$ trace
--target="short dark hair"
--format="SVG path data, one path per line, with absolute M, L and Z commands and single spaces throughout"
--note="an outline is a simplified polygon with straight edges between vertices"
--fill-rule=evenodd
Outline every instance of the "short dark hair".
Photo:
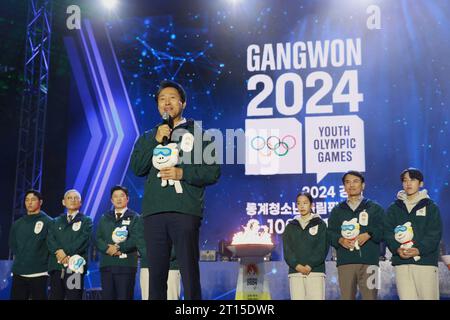
M 155 95 L 155 101 L 158 102 L 158 99 L 159 95 L 163 89 L 170 87 L 174 88 L 177 90 L 180 97 L 180 99 L 184 104 L 186 101 L 186 93 L 183 87 L 178 83 L 174 81 L 169 80 L 165 80 L 160 83 L 159 88 Z
M 42 194 L 38 191 L 34 189 L 30 189 L 26 191 L 24 195 L 24 203 L 26 198 L 29 194 L 32 194 L 38 198 L 40 200 L 44 199 L 42 198 Z
M 419 169 L 411 167 L 402 171 L 400 178 L 402 183 L 404 179 L 404 176 L 408 173 L 410 178 L 419 180 L 421 183 L 424 179 L 424 177 L 422 173 Z
M 129 197 L 129 192 L 127 188 L 126 187 L 119 185 L 117 185 L 111 188 L 111 193 L 110 191 L 111 199 L 113 194 L 113 193 L 118 190 L 119 190 L 123 191 L 126 195 L 128 199 Z
M 306 196 L 304 197 L 308 198 L 309 201 L 311 205 L 314 203 L 313 198 L 310 193 L 306 192 L 301 192 L 297 194 L 296 199 L 296 200 L 301 196 Z
M 349 171 L 347 171 L 342 177 L 342 183 L 345 184 L 345 179 L 347 175 L 352 175 L 356 176 L 360 178 L 363 184 L 365 181 L 365 179 L 362 173 L 358 171 L 352 170 Z

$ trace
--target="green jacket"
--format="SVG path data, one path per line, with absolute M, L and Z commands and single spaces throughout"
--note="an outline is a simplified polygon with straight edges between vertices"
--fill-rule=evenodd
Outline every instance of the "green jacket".
M 149 264 L 148 264 L 146 244 L 144 236 L 144 222 L 143 224 L 144 218 L 140 217 L 138 223 L 137 221 L 138 229 L 138 235 L 136 240 L 137 248 L 139 253 L 140 259 L 140 267 L 143 268 L 149 268 Z M 178 262 L 176 258 L 174 247 L 172 247 L 171 255 L 170 260 L 170 270 L 179 270 L 179 267 Z
M 88 256 L 88 249 L 90 242 L 92 230 L 92 222 L 91 218 L 79 212 L 72 221 L 68 224 L 66 212 L 55 218 L 54 222 L 49 230 L 47 242 L 50 254 L 49 263 L 49 271 L 58 270 L 63 270 L 63 264 L 58 264 L 55 252 L 60 249 L 63 249 L 66 255 L 72 256 L 77 254 L 83 257 L 86 261 L 85 270 L 87 270 Z
M 299 264 L 304 265 L 308 265 L 312 268 L 311 272 L 320 272 L 325 273 L 325 261 L 329 248 L 329 244 L 327 240 L 327 228 L 325 223 L 319 217 L 315 217 L 310 220 L 304 230 L 297 219 L 290 221 L 283 234 L 283 244 L 284 258 L 289 267 L 289 273 L 297 273 L 295 267 Z
M 394 266 L 398 265 L 409 264 L 425 265 L 438 266 L 439 252 L 439 246 L 442 235 L 442 225 L 439 208 L 431 199 L 422 199 L 409 214 L 403 201 L 397 200 L 388 207 L 385 220 L 384 235 L 389 248 L 392 253 L 392 257 L 391 261 Z M 397 251 L 401 244 L 395 240 L 394 234 L 394 230 L 396 226 L 404 224 L 409 221 L 414 231 L 414 247 L 418 248 L 420 253 L 420 260 L 416 261 L 412 258 L 407 259 L 403 259 L 398 255 Z
M 111 210 L 103 214 L 97 227 L 95 240 L 96 246 L 100 254 L 100 268 L 109 267 L 126 267 L 137 268 L 137 248 L 138 226 L 139 214 L 129 209 L 128 209 L 119 220 L 116 220 L 115 211 Z M 111 256 L 106 253 L 109 244 L 114 245 L 112 237 L 113 231 L 117 228 L 126 226 L 128 233 L 127 239 L 123 242 L 119 244 L 120 252 L 127 254 L 127 258 L 120 258 L 117 256 Z
M 384 211 L 382 207 L 375 202 L 364 198 L 358 207 L 354 212 L 349 206 L 345 200 L 334 207 L 328 220 L 328 235 L 332 246 L 336 248 L 337 260 L 337 266 L 349 264 L 379 265 L 380 245 L 383 235 Z M 368 216 L 367 226 L 360 225 L 360 234 L 368 232 L 372 237 L 359 249 L 351 251 L 341 246 L 337 241 L 342 237 L 341 232 L 341 226 L 344 220 L 348 221 L 356 217 L 361 225 L 360 217 L 360 213 L 365 210 Z
M 132 152 L 130 164 L 133 171 L 137 176 L 146 177 L 142 207 L 142 214 L 144 217 L 148 215 L 164 212 L 176 212 L 189 214 L 202 217 L 203 213 L 204 193 L 205 187 L 218 181 L 220 174 L 220 166 L 217 164 L 205 164 L 203 157 L 203 152 L 207 146 L 210 151 L 212 142 L 205 141 L 201 144 L 198 142 L 194 142 L 193 150 L 187 154 L 183 156 L 183 151 L 180 149 L 180 157 L 186 158 L 190 159 L 190 164 L 184 163 L 177 166 L 183 169 L 183 177 L 181 181 L 183 192 L 178 194 L 173 186 L 161 187 L 161 179 L 157 177 L 159 171 L 152 165 L 153 150 L 158 144 L 155 138 L 158 126 L 142 134 L 137 141 Z M 181 129 L 187 130 L 194 135 L 194 120 L 188 120 L 187 122 L 176 127 L 172 133 L 172 137 Z M 202 164 L 194 164 L 199 157 Z M 203 135 L 199 127 L 195 130 Z M 195 140 L 202 138 L 194 136 Z
M 24 275 L 47 272 L 49 255 L 47 244 L 47 236 L 49 228 L 53 221 L 45 212 L 41 211 L 38 214 L 26 215 L 14 222 L 10 231 L 9 242 L 10 248 L 14 255 L 14 259 L 12 269 L 12 273 L 18 275 Z

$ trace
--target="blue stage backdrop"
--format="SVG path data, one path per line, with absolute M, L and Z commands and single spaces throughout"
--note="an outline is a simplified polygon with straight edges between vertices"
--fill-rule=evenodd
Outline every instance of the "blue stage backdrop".
M 399 173 L 410 165 L 422 169 L 425 175 L 425 188 L 441 208 L 446 244 L 450 245 L 448 229 L 450 222 L 449 160 L 450 76 L 450 8 L 447 0 L 425 1 L 366 1 L 362 0 L 310 1 L 245 1 L 213 1 L 199 9 L 178 10 L 176 14 L 129 16 L 125 10 L 104 19 L 83 18 L 80 30 L 68 31 L 65 43 L 72 71 L 72 91 L 67 100 L 70 105 L 72 123 L 67 164 L 67 188 L 74 187 L 82 191 L 85 212 L 96 219 L 109 207 L 109 187 L 121 182 L 131 190 L 131 208 L 140 211 L 144 179 L 136 177 L 128 167 L 131 150 L 138 135 L 161 121 L 153 98 L 160 79 L 172 79 L 184 85 L 187 91 L 186 117 L 201 120 L 204 129 L 218 129 L 224 137 L 216 136 L 223 162 L 221 179 L 217 185 L 208 188 L 201 237 L 201 249 L 216 249 L 220 239 L 228 240 L 252 217 L 269 226 L 278 245 L 286 223 L 295 213 L 295 195 L 302 190 L 311 192 L 316 201 L 316 211 L 326 219 L 333 206 L 345 197 L 341 180 L 342 173 L 350 169 L 362 170 L 366 176 L 365 195 L 388 207 L 401 187 Z M 279 245 L 273 259 L 282 259 Z M 234 136 L 243 136 L 245 131 L 245 143 Z

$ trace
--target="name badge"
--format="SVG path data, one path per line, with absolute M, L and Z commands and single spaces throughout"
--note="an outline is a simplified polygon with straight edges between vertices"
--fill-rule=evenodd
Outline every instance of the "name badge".
M 183 150 L 183 152 L 191 152 L 193 148 L 194 144 L 194 137 L 191 133 L 187 133 L 183 135 L 182 140 L 180 146 L 181 150 Z
M 44 224 L 42 221 L 37 221 L 34 228 L 34 232 L 35 234 L 39 234 L 42 231 Z
M 367 212 L 365 210 L 363 211 L 359 214 L 359 224 L 362 226 L 367 226 L 368 224 L 368 220 L 369 216 Z
M 81 226 L 81 221 L 77 221 L 79 222 L 73 223 L 72 228 L 72 230 L 75 231 L 75 232 L 80 230 Z
M 318 225 L 315 226 L 310 228 L 309 227 L 309 231 L 310 235 L 314 236 L 317 235 L 318 231 Z
M 416 216 L 426 216 L 426 207 L 424 207 L 416 211 Z
M 129 220 L 123 220 L 122 223 L 122 225 L 130 225 L 131 221 Z

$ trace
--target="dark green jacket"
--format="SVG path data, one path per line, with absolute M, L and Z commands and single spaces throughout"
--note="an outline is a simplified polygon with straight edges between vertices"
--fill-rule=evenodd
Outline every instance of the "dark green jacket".
M 49 228 L 53 221 L 45 212 L 41 211 L 37 214 L 31 215 L 26 215 L 14 222 L 11 229 L 9 239 L 9 246 L 14 255 L 14 259 L 12 269 L 12 273 L 18 275 L 24 275 L 47 272 L 49 255 L 47 244 L 47 236 Z
M 152 162 L 153 150 L 158 144 L 155 138 L 158 126 L 142 134 L 137 141 L 132 152 L 130 164 L 133 171 L 137 176 L 146 177 L 142 207 L 142 215 L 145 216 L 157 213 L 166 212 L 176 212 L 189 214 L 202 217 L 203 213 L 204 193 L 205 187 L 218 181 L 220 174 L 220 166 L 217 164 L 205 164 L 203 157 L 203 152 L 207 146 L 209 151 L 212 147 L 212 142 L 205 141 L 201 145 L 201 141 L 195 142 L 193 150 L 188 154 L 183 156 L 183 151 L 180 149 L 180 158 L 189 157 L 191 164 L 180 164 L 177 166 L 183 169 L 183 176 L 181 183 L 183 189 L 183 193 L 177 194 L 173 186 L 161 187 L 161 179 L 157 177 L 158 170 L 154 168 Z M 177 131 L 183 129 L 188 131 L 194 135 L 194 124 L 193 120 L 189 120 L 184 124 L 180 125 L 174 129 L 171 136 L 175 136 Z M 197 158 L 201 159 L 201 164 L 194 164 Z M 194 136 L 195 139 L 201 140 L 203 138 Z M 196 131 L 201 132 L 200 127 Z
M 88 256 L 88 249 L 90 242 L 92 230 L 92 222 L 91 218 L 79 212 L 72 221 L 68 224 L 66 212 L 55 218 L 54 222 L 49 230 L 47 242 L 50 254 L 49 263 L 49 271 L 58 270 L 62 270 L 63 266 L 62 264 L 58 264 L 55 252 L 60 249 L 63 249 L 67 256 L 72 256 L 77 254 L 83 257 L 86 261 L 86 265 L 84 266 L 84 270 L 87 270 Z
M 373 201 L 364 198 L 354 213 L 345 200 L 334 207 L 328 220 L 328 235 L 332 246 L 336 248 L 337 260 L 337 266 L 349 264 L 379 265 L 380 247 L 380 243 L 383 237 L 384 210 L 380 205 Z M 365 210 L 368 214 L 368 222 L 367 226 L 360 226 L 360 234 L 367 232 L 371 234 L 371 238 L 358 250 L 351 251 L 341 246 L 337 241 L 342 237 L 341 232 L 341 226 L 344 220 L 348 221 L 357 217 L 359 224 L 359 214 Z
M 439 245 L 442 235 L 442 225 L 439 208 L 431 199 L 422 199 L 409 214 L 403 201 L 399 200 L 390 205 L 387 211 L 385 222 L 384 235 L 388 246 L 392 254 L 392 265 L 412 264 L 438 266 L 439 252 Z M 401 244 L 396 241 L 394 237 L 394 230 L 396 226 L 403 224 L 410 221 L 414 232 L 414 247 L 418 248 L 420 253 L 420 260 L 416 261 L 412 258 L 407 259 L 403 259 L 398 255 L 397 251 Z M 425 215 L 420 215 L 425 212 Z M 416 212 L 420 210 L 421 213 Z
M 144 222 L 143 224 L 144 218 L 140 217 L 138 222 L 138 236 L 136 241 L 139 254 L 140 258 L 140 267 L 143 268 L 149 268 L 148 260 L 147 257 L 147 253 L 146 244 L 144 236 Z M 176 257 L 174 247 L 172 247 L 171 255 L 170 260 L 170 270 L 179 270 L 179 266 Z
M 325 261 L 329 248 L 329 244 L 327 240 L 327 229 L 326 225 L 318 216 L 309 221 L 308 225 L 303 229 L 297 219 L 293 219 L 286 227 L 283 237 L 283 244 L 284 258 L 289 267 L 289 273 L 298 273 L 294 268 L 299 264 L 304 265 L 308 265 L 312 268 L 311 272 L 321 272 L 325 273 Z M 317 233 L 309 231 L 317 229 Z
M 100 219 L 96 232 L 96 246 L 100 254 L 100 268 L 111 267 L 126 267 L 137 268 L 137 250 L 138 226 L 139 214 L 129 209 L 128 209 L 119 220 L 116 220 L 115 211 L 111 210 L 103 214 L 103 215 Z M 120 252 L 127 254 L 127 258 L 120 258 L 117 256 L 111 256 L 106 253 L 109 244 L 114 245 L 112 238 L 112 234 L 115 228 L 126 226 L 128 231 L 128 235 L 127 240 L 119 244 Z

